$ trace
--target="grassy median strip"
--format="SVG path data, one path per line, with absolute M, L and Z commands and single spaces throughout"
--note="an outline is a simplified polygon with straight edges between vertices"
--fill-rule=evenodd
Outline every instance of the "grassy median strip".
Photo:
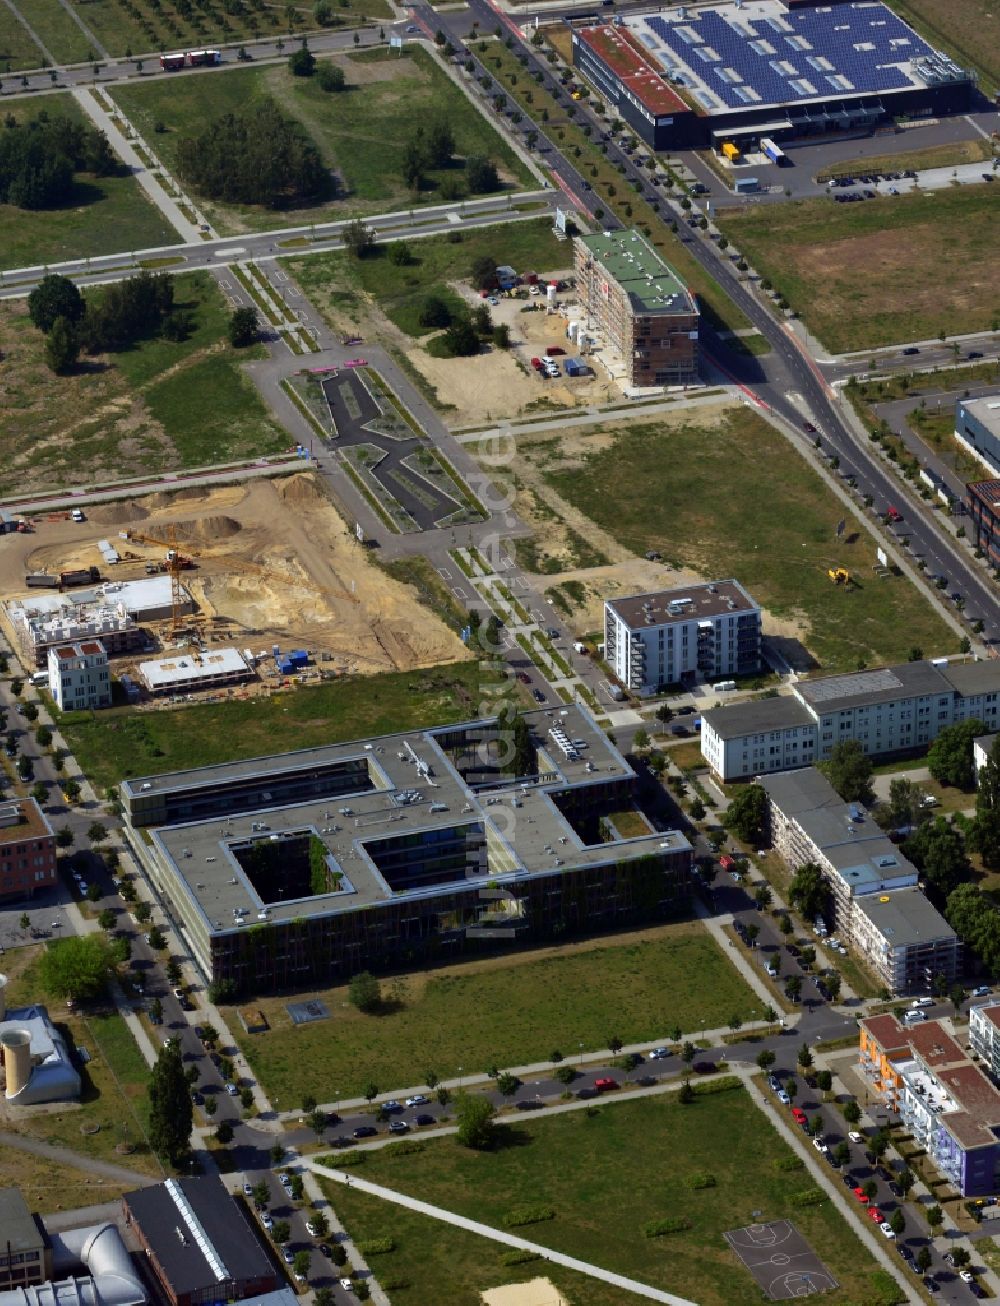
M 820 170 L 816 175 L 816 180 L 820 182 L 836 177 L 903 171 L 908 169 L 919 170 L 951 166 L 992 159 L 993 149 L 988 141 L 978 138 L 974 140 L 960 141 L 913 150 L 902 150 L 889 154 L 858 158 L 834 164 Z

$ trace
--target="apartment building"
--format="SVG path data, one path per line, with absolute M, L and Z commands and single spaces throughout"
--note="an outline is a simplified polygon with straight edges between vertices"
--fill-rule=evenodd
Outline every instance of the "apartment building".
M 48 651 L 48 664 L 49 688 L 60 711 L 93 710 L 109 707 L 112 701 L 108 653 L 101 641 L 95 639 L 51 647 Z
M 970 1048 L 981 1060 L 990 1074 L 996 1078 L 1000 1078 L 1000 1003 L 988 1002 L 971 1007 L 969 1015 Z
M 694 296 L 637 229 L 576 236 L 574 243 L 576 288 L 589 327 L 624 362 L 626 384 L 633 387 L 657 387 L 697 382 L 699 311 Z
M 902 1026 L 892 1014 L 861 1019 L 859 1041 L 859 1069 L 874 1093 L 898 1113 L 918 1149 L 923 1149 L 944 1178 L 965 1198 L 994 1194 L 1000 1184 L 1000 1093 L 938 1020 L 918 1022 L 911 1027 Z
M 648 696 L 668 686 L 756 673 L 761 663 L 761 609 L 737 580 L 731 579 L 608 600 L 604 609 L 605 658 L 617 679 L 635 693 Z
M 923 661 L 795 683 L 790 696 L 713 708 L 702 715 L 701 752 L 714 772 L 725 782 L 780 771 L 828 758 L 838 742 L 855 739 L 870 756 L 891 756 L 925 749 L 945 727 L 975 717 L 991 728 L 1000 724 L 1000 663 L 974 662 L 951 665 L 944 662 Z
M 27 898 L 39 890 L 54 886 L 57 881 L 55 836 L 47 817 L 33 797 L 0 802 L 0 901 Z
M 821 772 L 812 767 L 760 778 L 760 783 L 768 797 L 768 824 L 771 847 L 794 869 L 810 861 L 819 866 L 830 889 L 828 918 L 845 942 L 857 950 L 890 991 L 897 994 L 928 992 L 936 975 L 954 980 L 960 969 L 961 945 L 953 930 L 919 890 L 917 869 L 884 834 L 860 804 L 844 802 Z

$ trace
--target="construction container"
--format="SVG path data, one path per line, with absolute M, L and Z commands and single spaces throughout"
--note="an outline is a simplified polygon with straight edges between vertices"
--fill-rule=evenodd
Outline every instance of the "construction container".
M 293 650 L 287 656 L 287 660 L 295 666 L 299 667 L 307 665 L 309 660 L 309 655 L 307 651 L 303 650 Z

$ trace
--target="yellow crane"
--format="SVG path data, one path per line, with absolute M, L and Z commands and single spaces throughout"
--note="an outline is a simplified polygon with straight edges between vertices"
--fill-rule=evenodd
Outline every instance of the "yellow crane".
M 176 528 L 173 524 L 168 524 L 164 530 L 165 539 L 141 532 L 133 531 L 122 532 L 123 537 L 131 542 L 165 547 L 167 551 L 164 564 L 171 581 L 171 633 L 176 634 L 180 627 L 185 601 L 185 596 L 181 581 L 180 573 L 193 565 L 190 557 L 178 552 Z M 185 545 L 191 555 L 198 556 L 198 551 Z

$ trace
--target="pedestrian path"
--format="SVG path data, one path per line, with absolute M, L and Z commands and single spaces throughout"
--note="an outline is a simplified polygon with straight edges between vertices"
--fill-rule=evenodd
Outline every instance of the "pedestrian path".
M 79 1153 L 69 1148 L 55 1145 L 3 1130 L 0 1134 L 0 1147 L 6 1147 L 31 1154 L 54 1163 L 75 1168 L 84 1172 L 133 1187 L 146 1187 L 160 1183 L 163 1179 L 147 1176 L 132 1170 Z

